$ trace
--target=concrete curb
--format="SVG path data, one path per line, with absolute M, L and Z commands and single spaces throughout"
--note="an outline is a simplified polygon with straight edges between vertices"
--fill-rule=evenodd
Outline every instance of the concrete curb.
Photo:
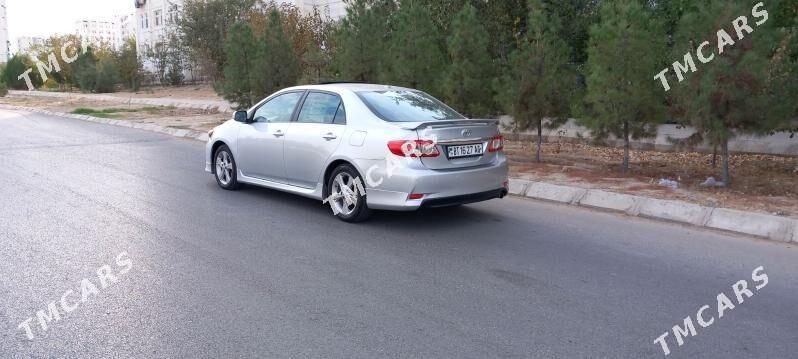
M 191 139 L 206 142 L 208 139 L 208 134 L 202 131 L 179 129 L 151 124 L 147 124 L 123 120 L 119 120 L 95 117 L 91 116 L 56 112 L 35 108 L 19 106 L 7 105 L 0 105 L 0 108 L 25 111 L 79 120 L 91 122 L 107 124 L 144 130 L 166 134 L 174 137 Z
M 798 243 L 798 220 L 765 214 L 721 208 L 706 207 L 686 202 L 657 199 L 598 190 L 516 179 L 510 179 L 509 187 L 510 194 L 535 199 L 600 209 L 624 213 L 629 215 L 692 225 L 707 228 L 743 234 L 776 241 Z

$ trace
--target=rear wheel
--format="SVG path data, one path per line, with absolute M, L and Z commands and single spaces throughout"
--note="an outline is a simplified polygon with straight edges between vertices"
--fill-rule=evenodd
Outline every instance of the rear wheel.
M 214 172 L 218 185 L 224 189 L 229 190 L 234 190 L 238 189 L 242 186 L 237 180 L 237 167 L 232 153 L 227 145 L 222 145 L 217 150 L 214 157 Z
M 352 223 L 364 221 L 370 216 L 371 212 L 367 205 L 366 200 L 365 188 L 362 180 L 358 172 L 350 165 L 341 165 L 334 170 L 330 176 L 328 182 L 328 187 L 330 196 L 327 199 L 336 216 L 343 221 Z

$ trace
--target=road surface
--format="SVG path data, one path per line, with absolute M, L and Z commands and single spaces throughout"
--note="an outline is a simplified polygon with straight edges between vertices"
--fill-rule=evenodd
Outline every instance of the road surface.
M 669 358 L 798 358 L 798 250 L 794 246 L 612 214 L 515 198 L 416 213 L 377 213 L 369 222 L 355 225 L 339 221 L 319 202 L 252 186 L 237 192 L 222 191 L 203 169 L 203 144 L 144 131 L 23 112 L 0 110 L 0 284 L 0 357 L 89 357 L 152 358 L 206 357 L 319 358 L 664 358 L 657 338 L 668 331 Z M 706 304 L 712 307 L 703 314 L 715 321 L 677 345 L 672 328 Z M 731 285 L 745 279 L 754 293 L 739 305 Z M 721 292 L 733 300 L 736 307 L 717 317 L 715 299 Z M 762 265 L 769 279 L 766 287 L 754 291 L 751 271 Z

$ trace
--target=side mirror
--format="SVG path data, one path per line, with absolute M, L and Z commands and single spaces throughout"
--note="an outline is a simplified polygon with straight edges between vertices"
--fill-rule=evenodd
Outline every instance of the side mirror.
M 234 115 L 234 120 L 238 122 L 245 123 L 249 122 L 248 121 L 248 115 L 247 111 L 236 111 Z

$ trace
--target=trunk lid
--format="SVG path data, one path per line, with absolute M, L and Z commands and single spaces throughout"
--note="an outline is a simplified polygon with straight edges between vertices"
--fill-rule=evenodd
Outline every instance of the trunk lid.
M 433 140 L 440 154 L 436 157 L 425 157 L 419 158 L 424 166 L 430 169 L 441 170 L 466 168 L 484 165 L 493 162 L 499 152 L 489 152 L 488 147 L 490 140 L 499 134 L 499 124 L 497 120 L 486 120 L 470 119 L 468 120 L 455 120 L 401 123 L 401 127 L 416 131 L 420 140 Z

